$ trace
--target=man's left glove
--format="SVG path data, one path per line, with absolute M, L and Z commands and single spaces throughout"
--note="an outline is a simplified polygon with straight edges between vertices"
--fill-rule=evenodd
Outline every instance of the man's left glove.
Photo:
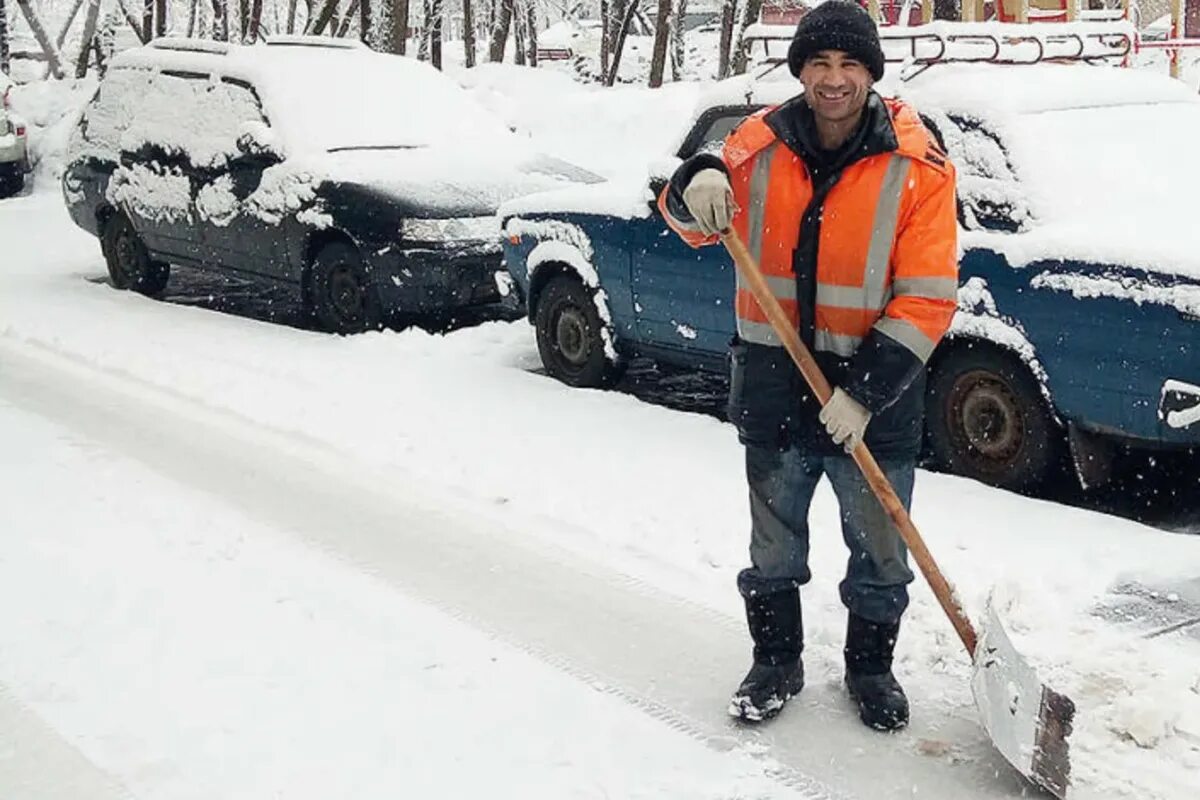
M 819 420 L 823 424 L 835 443 L 843 446 L 846 453 L 851 455 L 862 441 L 869 421 L 872 415 L 870 411 L 840 388 L 836 388 L 828 403 L 823 407 L 819 414 Z

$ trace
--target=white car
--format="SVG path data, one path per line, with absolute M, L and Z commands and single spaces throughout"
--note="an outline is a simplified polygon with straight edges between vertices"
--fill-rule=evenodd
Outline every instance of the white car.
M 14 83 L 4 74 L 0 72 L 0 95 L 3 99 L 0 105 L 0 198 L 8 197 L 17 193 L 23 188 L 26 174 L 29 170 L 26 128 L 25 123 L 10 112 L 10 93 Z

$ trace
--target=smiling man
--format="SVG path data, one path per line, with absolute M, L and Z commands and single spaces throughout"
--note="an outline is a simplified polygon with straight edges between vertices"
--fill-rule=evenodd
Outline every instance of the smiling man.
M 733 343 L 729 415 L 745 448 L 751 519 L 750 566 L 737 576 L 753 643 L 753 665 L 731 700 L 730 713 L 752 722 L 772 717 L 804 684 L 800 586 L 810 581 L 808 510 L 820 477 L 829 478 L 840 506 L 842 534 L 851 556 L 839 591 L 849 613 L 844 653 L 846 686 L 867 726 L 890 731 L 908 724 L 909 703 L 892 672 L 893 653 L 912 578 L 903 541 L 848 455 L 865 439 L 905 505 L 910 504 L 922 433 L 925 363 L 950 324 L 957 302 L 957 233 L 953 168 L 912 107 L 880 97 L 871 87 L 883 75 L 884 59 L 875 24 L 860 6 L 844 0 L 828 0 L 801 19 L 788 52 L 788 65 L 804 89 L 798 97 L 749 117 L 726 141 L 721 155 L 700 154 L 681 165 L 658 201 L 669 225 L 694 247 L 714 243 L 731 225 L 744 238 L 778 298 L 836 390 L 822 410 L 747 289 L 739 283 L 736 294 L 737 338 Z

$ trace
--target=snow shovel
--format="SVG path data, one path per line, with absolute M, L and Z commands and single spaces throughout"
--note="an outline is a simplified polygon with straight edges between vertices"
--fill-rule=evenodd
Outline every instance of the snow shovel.
M 985 729 L 996 748 L 1023 776 L 1060 799 L 1066 797 L 1070 772 L 1068 737 L 1072 731 L 1075 706 L 1070 699 L 1040 683 L 1034 671 L 1012 645 L 989 601 L 982 635 L 978 635 L 948 581 L 944 577 L 896 493 L 865 444 L 860 444 L 852 455 L 882 506 L 888 513 L 974 663 L 971 689 Z M 730 228 L 720 236 L 736 267 L 822 406 L 829 401 L 833 390 L 767 284 L 753 256 L 735 231 Z

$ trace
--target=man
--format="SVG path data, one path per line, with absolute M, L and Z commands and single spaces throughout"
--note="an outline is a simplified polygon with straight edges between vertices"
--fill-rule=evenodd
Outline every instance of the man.
M 810 581 L 807 511 L 820 476 L 829 477 L 840 505 L 843 535 L 851 555 L 839 593 L 849 612 L 845 648 L 845 683 L 867 726 L 890 731 L 908 724 L 908 702 L 890 667 L 912 575 L 901 538 L 848 455 L 865 439 L 907 508 L 923 427 L 924 365 L 953 317 L 958 282 L 954 168 L 910 106 L 883 99 L 871 88 L 885 67 L 876 26 L 864 10 L 847 0 L 828 0 L 802 18 L 789 49 L 788 65 L 803 87 L 801 95 L 750 117 L 726 139 L 721 156 L 700 154 L 681 165 L 658 201 L 670 226 L 694 247 L 714 243 L 730 226 L 744 238 L 777 296 L 836 391 L 822 410 L 747 289 L 739 283 L 735 302 L 738 336 L 733 344 L 729 413 L 745 446 L 751 517 L 751 566 L 737 576 L 753 643 L 753 666 L 731 700 L 730 713 L 752 722 L 772 717 L 803 685 L 803 631 L 798 587 Z

